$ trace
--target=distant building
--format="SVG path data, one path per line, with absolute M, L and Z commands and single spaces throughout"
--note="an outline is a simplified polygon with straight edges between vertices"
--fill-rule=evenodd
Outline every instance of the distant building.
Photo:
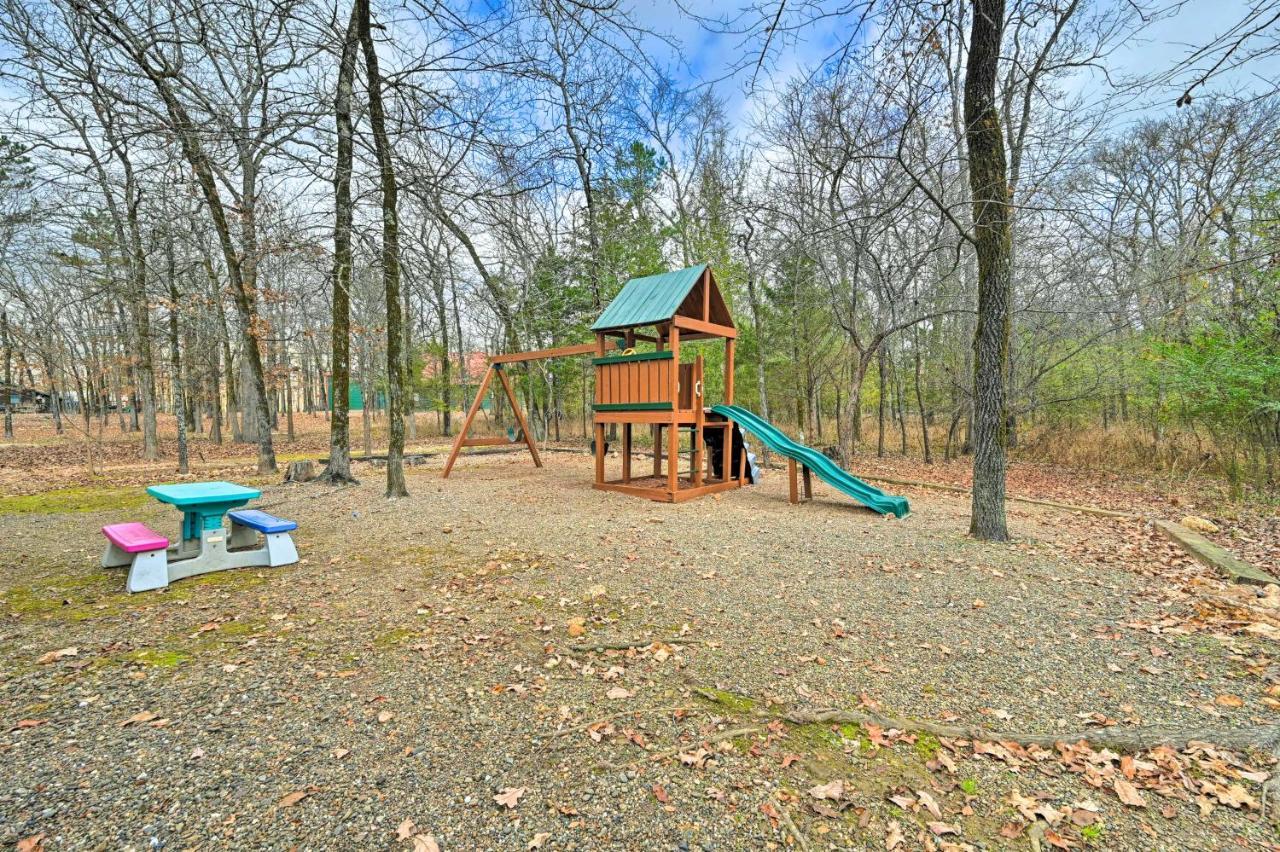
M 9 407 L 15 412 L 46 413 L 50 411 L 52 396 L 48 393 L 29 388 L 25 388 L 15 385 L 0 385 L 0 399 L 7 398 Z
M 469 381 L 478 381 L 487 369 L 489 364 L 489 354 L 481 351 L 470 351 L 465 355 L 466 374 Z M 439 358 L 430 357 L 425 360 L 422 370 L 422 378 L 429 380 L 436 378 L 440 371 Z M 451 355 L 449 360 L 451 365 L 451 381 L 459 382 L 461 371 L 458 367 L 462 362 L 457 355 Z

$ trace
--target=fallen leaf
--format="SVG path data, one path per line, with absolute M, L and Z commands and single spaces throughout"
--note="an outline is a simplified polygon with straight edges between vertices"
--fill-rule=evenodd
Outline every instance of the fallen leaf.
M 1113 783 L 1113 787 L 1119 799 L 1126 805 L 1137 807 L 1146 807 L 1145 799 L 1141 795 L 1133 784 L 1122 778 L 1117 777 Z
M 1046 829 L 1043 836 L 1048 843 L 1056 848 L 1063 849 L 1072 849 L 1079 845 L 1051 829 Z
M 942 813 L 940 808 L 937 802 L 932 795 L 925 791 L 917 791 L 917 795 L 922 805 L 937 819 L 941 819 Z
M 18 841 L 16 848 L 17 852 L 40 852 L 44 847 L 45 833 L 40 833 L 23 839 Z
M 904 842 L 901 826 L 897 821 L 888 821 L 885 842 L 885 848 L 888 852 L 892 852 L 902 846 Z
M 823 785 L 818 785 L 808 789 L 807 793 L 814 798 L 827 800 L 838 801 L 843 797 L 844 790 L 843 781 L 839 779 L 835 779 Z
M 396 831 L 396 837 L 400 840 L 408 840 L 413 836 L 415 825 L 414 821 L 407 817 L 398 827 Z
M 413 846 L 412 852 L 440 852 L 440 847 L 433 835 L 421 835 L 416 835 L 412 838 Z
M 43 665 L 52 663 L 67 657 L 73 657 L 78 655 L 78 647 L 68 647 L 48 652 L 42 655 L 36 660 L 37 664 Z
M 569 619 L 567 623 L 567 632 L 570 637 L 580 637 L 586 633 L 585 622 L 585 618 L 580 616 Z
M 1250 807 L 1256 809 L 1260 806 L 1241 784 L 1233 784 L 1228 787 L 1215 790 L 1214 794 L 1218 801 L 1233 808 Z
M 384 710 L 377 714 L 377 721 L 380 723 L 385 723 L 390 721 L 394 718 L 394 714 L 390 711 Z
M 527 845 L 526 850 L 541 850 L 544 844 L 551 836 L 551 832 L 537 832 Z
M 21 719 L 9 730 L 15 730 L 35 728 L 48 723 L 49 720 L 45 719 Z
M 1235 708 L 1242 707 L 1244 703 L 1243 699 L 1238 696 L 1230 694 L 1224 694 L 1216 697 L 1215 701 L 1218 705 Z
M 349 754 L 351 750 L 344 748 L 336 748 L 331 752 L 332 758 L 340 760 Z
M 940 821 L 932 821 L 927 823 L 928 828 L 936 835 L 942 836 L 948 834 L 960 834 L 959 828 L 951 824 Z
M 307 791 L 294 791 L 282 797 L 278 803 L 279 807 L 292 807 L 304 799 L 309 795 Z
M 149 722 L 158 718 L 158 714 L 150 711 L 141 711 L 128 718 L 121 723 L 121 727 Z
M 631 697 L 633 693 L 620 686 L 614 686 L 606 694 L 607 699 L 623 699 Z
M 654 784 L 651 789 L 656 799 L 661 803 L 665 803 L 669 802 L 669 796 L 664 787 L 658 784 Z
M 508 787 L 502 789 L 498 794 L 493 797 L 495 802 L 510 809 L 514 809 L 517 805 L 520 798 L 527 792 L 527 788 L 521 787 Z

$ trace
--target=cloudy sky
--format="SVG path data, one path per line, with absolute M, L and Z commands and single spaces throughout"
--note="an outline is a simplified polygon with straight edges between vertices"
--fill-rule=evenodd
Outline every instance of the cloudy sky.
M 712 31 L 682 9 L 709 17 L 723 17 L 734 14 L 752 0 L 630 0 L 628 4 L 635 21 L 675 37 L 681 47 L 678 51 L 654 40 L 653 54 L 674 69 L 681 59 L 685 67 L 677 71 L 688 83 L 706 83 L 723 79 L 716 87 L 729 101 L 730 115 L 743 124 L 768 96 L 759 85 L 753 94 L 749 91 L 759 40 L 744 40 L 742 35 Z M 1181 3 L 1171 0 L 1158 7 L 1163 14 L 1109 60 L 1110 69 L 1119 77 L 1135 77 L 1173 69 L 1197 47 L 1228 31 L 1254 7 L 1267 0 L 1187 0 Z M 774 57 L 771 76 L 777 81 L 822 62 L 844 36 L 831 26 L 814 26 L 786 45 Z M 1208 91 L 1259 92 L 1273 90 L 1280 82 L 1280 52 L 1270 60 L 1251 64 L 1247 69 L 1216 77 Z M 1195 76 L 1189 72 L 1177 75 L 1164 86 L 1148 92 L 1128 117 L 1171 109 L 1185 84 Z M 1083 87 L 1106 85 L 1095 74 L 1078 82 Z M 773 0 L 762 0 L 767 15 L 777 9 Z M 1268 38 L 1273 45 L 1280 36 L 1280 26 Z M 817 0 L 810 5 L 833 6 L 837 4 Z

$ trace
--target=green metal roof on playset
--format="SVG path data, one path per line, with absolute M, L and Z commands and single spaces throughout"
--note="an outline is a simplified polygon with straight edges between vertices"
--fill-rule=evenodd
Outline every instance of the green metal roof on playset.
M 591 327 L 592 331 L 639 327 L 669 321 L 677 312 L 683 302 L 707 268 L 706 263 L 683 269 L 629 280 L 623 288 Z

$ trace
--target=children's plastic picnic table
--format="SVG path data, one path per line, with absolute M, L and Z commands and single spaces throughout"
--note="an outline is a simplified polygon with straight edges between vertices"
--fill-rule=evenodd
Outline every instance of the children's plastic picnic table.
M 169 554 L 169 576 L 171 580 L 213 571 L 259 564 L 257 556 L 227 551 L 227 532 L 223 524 L 224 514 L 261 496 L 260 490 L 222 481 L 149 486 L 147 492 L 159 501 L 173 505 L 183 513 L 180 543 Z

